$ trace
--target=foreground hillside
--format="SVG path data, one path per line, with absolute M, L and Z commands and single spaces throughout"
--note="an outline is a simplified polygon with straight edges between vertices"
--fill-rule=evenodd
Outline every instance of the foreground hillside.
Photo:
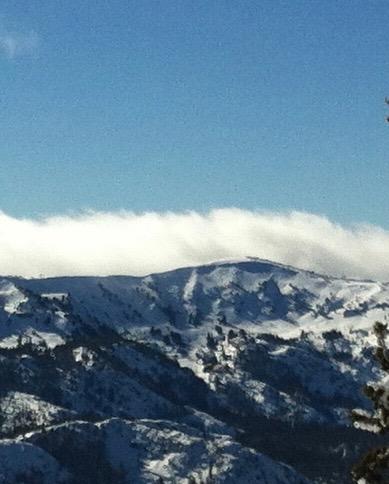
M 389 308 L 389 285 L 383 283 L 331 278 L 261 260 L 249 259 L 241 261 L 223 262 L 143 277 L 60 278 L 29 280 L 5 276 L 0 283 L 0 474 L 7 482 L 88 483 L 131 482 L 199 483 L 214 482 L 301 483 L 306 482 L 349 483 L 349 467 L 365 449 L 374 444 L 374 436 L 350 427 L 349 413 L 352 408 L 369 408 L 360 390 L 363 384 L 380 376 L 372 355 L 372 325 L 375 320 L 384 320 Z

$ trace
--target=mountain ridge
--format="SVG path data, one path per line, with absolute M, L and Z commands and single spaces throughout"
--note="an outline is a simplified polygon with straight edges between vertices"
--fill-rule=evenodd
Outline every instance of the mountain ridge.
M 52 276 L 32 276 L 30 277 L 14 275 L 2 275 L 1 278 L 16 280 L 41 280 L 70 279 L 84 279 L 107 278 L 131 278 L 142 279 L 146 277 L 173 273 L 179 271 L 193 270 L 197 268 L 236 265 L 251 263 L 265 264 L 270 266 L 288 269 L 292 271 L 303 272 L 325 278 L 347 280 L 357 282 L 380 282 L 384 284 L 389 284 L 389 281 L 380 281 L 369 278 L 361 278 L 347 275 L 337 276 L 326 273 L 325 271 L 321 272 L 316 270 L 306 269 L 298 266 L 279 262 L 269 259 L 252 256 L 246 256 L 241 258 L 231 258 L 219 259 L 206 263 L 202 263 L 173 268 L 165 271 L 153 272 L 147 273 L 143 275 L 119 274 L 97 275 L 76 275 L 68 276 L 64 275 Z
M 352 408 L 369 408 L 359 389 L 368 381 L 379 379 L 381 374 L 374 361 L 371 348 L 374 343 L 370 330 L 374 320 L 387 318 L 389 303 L 389 285 L 380 282 L 331 277 L 254 258 L 247 258 L 179 269 L 145 276 L 61 277 L 44 279 L 2 278 L 0 285 L 0 371 L 3 383 L 0 389 L 0 431 L 5 439 L 27 442 L 26 431 L 51 432 L 52 425 L 59 425 L 52 448 L 74 419 L 93 423 L 114 418 L 125 421 L 135 419 L 165 420 L 179 426 L 186 425 L 201 432 L 205 441 L 213 435 L 229 435 L 233 442 L 288 464 L 313 482 L 349 483 L 349 467 L 358 454 L 375 439 L 361 430 L 351 428 L 348 414 Z M 88 469 L 71 468 L 71 463 L 56 456 L 56 468 L 78 482 L 88 482 Z M 231 482 L 225 470 L 211 477 L 197 470 L 193 476 L 188 466 L 188 482 Z M 164 482 L 180 482 L 185 469 L 175 464 L 178 474 L 169 481 L 161 466 L 165 457 L 161 440 L 157 467 Z M 137 470 L 127 471 L 120 469 L 121 482 L 131 481 L 131 472 L 139 476 L 138 482 L 148 482 L 140 461 Z M 179 452 L 181 461 L 189 459 L 189 448 Z M 97 437 L 106 460 L 107 443 Z M 286 436 L 292 434 L 299 436 L 291 441 Z M 279 471 L 275 462 L 273 480 Z

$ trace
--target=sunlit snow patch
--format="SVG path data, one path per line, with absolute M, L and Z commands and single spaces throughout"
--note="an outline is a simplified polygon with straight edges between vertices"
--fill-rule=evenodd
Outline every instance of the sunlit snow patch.
M 0 281 L 0 306 L 3 306 L 4 311 L 10 314 L 18 313 L 18 309 L 21 304 L 28 301 L 28 298 L 12 283 L 8 281 Z

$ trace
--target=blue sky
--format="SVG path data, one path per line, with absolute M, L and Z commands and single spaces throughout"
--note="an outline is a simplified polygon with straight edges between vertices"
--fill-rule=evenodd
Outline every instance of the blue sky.
M 15 217 L 73 212 L 85 209 L 150 211 L 206 210 L 221 207 L 274 210 L 301 210 L 326 215 L 341 223 L 368 222 L 389 227 L 389 126 L 383 121 L 387 112 L 383 100 L 389 93 L 389 4 L 385 1 L 315 1 L 228 1 L 222 0 L 116 1 L 2 0 L 0 12 L 0 209 Z

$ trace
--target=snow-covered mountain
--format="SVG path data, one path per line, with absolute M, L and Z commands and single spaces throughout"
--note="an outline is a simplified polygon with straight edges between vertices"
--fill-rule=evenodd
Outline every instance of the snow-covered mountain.
M 40 279 L 5 277 L 0 279 L 0 482 L 157 483 L 301 483 L 306 482 L 349 483 L 349 467 L 376 438 L 350 426 L 349 412 L 353 408 L 368 408 L 369 403 L 361 393 L 362 385 L 381 376 L 371 351 L 375 343 L 371 329 L 375 320 L 385 320 L 389 307 L 389 284 L 329 277 L 253 258 L 237 261 L 227 261 L 142 277 L 79 277 Z

